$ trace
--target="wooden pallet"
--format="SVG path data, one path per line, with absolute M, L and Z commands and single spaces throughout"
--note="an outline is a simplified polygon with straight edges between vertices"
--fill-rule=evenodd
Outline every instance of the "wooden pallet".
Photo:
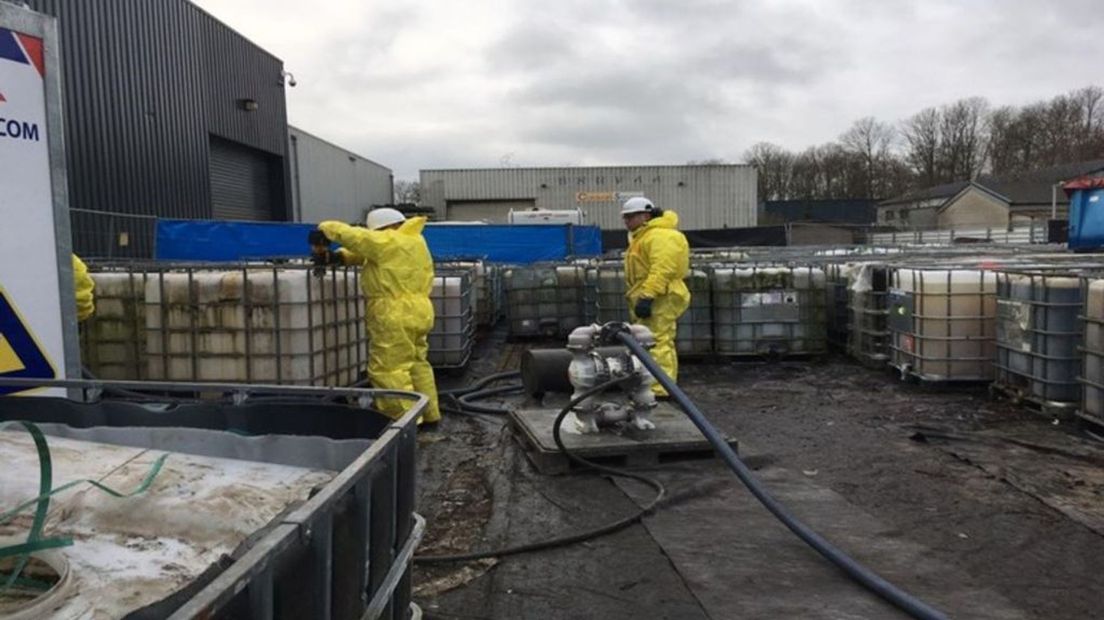
M 1073 413 L 1079 421 L 1082 429 L 1085 433 L 1097 440 L 1104 442 L 1104 419 L 1091 415 L 1080 410 Z
M 660 403 L 652 417 L 657 429 L 642 432 L 628 427 L 604 430 L 600 433 L 583 435 L 570 432 L 560 433 L 565 445 L 573 454 L 597 463 L 617 467 L 647 467 L 669 462 L 700 458 L 713 458 L 714 450 L 689 419 L 677 408 L 667 403 Z M 535 408 L 510 411 L 510 421 L 516 440 L 536 469 L 543 474 L 552 475 L 567 473 L 581 467 L 562 453 L 554 443 L 552 427 L 560 408 Z M 726 437 L 729 445 L 736 449 L 738 442 Z

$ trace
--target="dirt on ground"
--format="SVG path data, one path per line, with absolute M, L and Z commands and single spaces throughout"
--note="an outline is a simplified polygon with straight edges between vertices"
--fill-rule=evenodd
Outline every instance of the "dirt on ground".
M 1100 618 L 1104 587 L 1104 445 L 1085 438 L 1071 423 L 1058 423 L 1004 402 L 991 400 L 985 387 L 924 386 L 905 383 L 886 370 L 864 368 L 841 356 L 821 360 L 762 363 L 683 363 L 680 384 L 717 426 L 741 442 L 741 452 L 759 462 L 798 471 L 894 529 L 895 533 L 928 549 L 932 557 L 966 573 L 974 586 L 994 590 L 1030 618 Z M 430 523 L 421 554 L 464 552 L 526 542 L 602 523 L 632 511 L 634 505 L 610 480 L 592 475 L 548 477 L 535 473 L 499 418 L 450 415 L 437 431 L 420 436 L 419 510 Z M 542 553 L 466 564 L 419 567 L 415 574 L 416 599 L 430 618 L 710 618 L 678 571 L 641 524 L 611 536 Z M 471 376 L 496 371 L 512 350 L 493 342 L 473 364 Z M 471 378 L 460 376 L 443 383 L 461 386 Z

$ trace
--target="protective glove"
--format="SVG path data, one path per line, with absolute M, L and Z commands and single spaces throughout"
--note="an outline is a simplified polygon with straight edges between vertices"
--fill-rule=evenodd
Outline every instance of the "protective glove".
M 320 250 L 329 248 L 330 242 L 329 240 L 322 231 L 318 229 L 314 229 L 309 232 L 308 237 L 308 242 L 312 249 L 312 253 L 320 253 Z
M 634 307 L 634 313 L 637 318 L 646 319 L 650 318 L 652 315 L 652 311 L 653 299 L 647 298 L 641 298 L 636 303 Z

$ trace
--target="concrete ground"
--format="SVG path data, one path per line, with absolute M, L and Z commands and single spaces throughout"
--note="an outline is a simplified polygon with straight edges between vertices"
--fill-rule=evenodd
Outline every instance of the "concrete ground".
M 985 387 L 942 389 L 904 384 L 887 371 L 866 369 L 841 356 L 807 362 L 683 364 L 680 384 L 718 427 L 740 440 L 742 454 L 774 494 L 810 526 L 890 580 L 956 618 L 1090 618 L 1104 612 L 1104 445 L 1084 438 L 1073 428 L 989 399 Z M 663 480 L 672 499 L 638 525 L 589 542 L 537 553 L 458 565 L 418 567 L 414 595 L 429 618 L 886 618 L 904 617 L 856 585 L 780 525 L 717 460 L 695 460 L 666 465 L 647 472 Z M 650 491 L 638 483 L 588 474 L 550 477 L 537 474 L 499 420 L 452 415 L 436 431 L 420 434 L 419 511 L 429 519 L 421 554 L 454 553 L 516 544 L 588 528 L 628 514 L 650 498 Z M 498 340 L 488 341 L 467 375 L 441 378 L 443 388 L 512 365 L 520 347 Z

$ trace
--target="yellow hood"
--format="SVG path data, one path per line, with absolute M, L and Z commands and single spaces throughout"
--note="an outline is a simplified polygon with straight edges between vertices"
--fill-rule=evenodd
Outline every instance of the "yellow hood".
M 660 217 L 651 219 L 634 232 L 630 232 L 630 238 L 636 235 L 642 234 L 650 229 L 657 228 L 677 230 L 679 220 L 677 214 L 673 211 L 664 211 Z
M 397 231 L 403 234 L 414 235 L 421 234 L 426 224 L 427 218 L 423 216 L 414 216 L 406 219 L 400 226 Z

